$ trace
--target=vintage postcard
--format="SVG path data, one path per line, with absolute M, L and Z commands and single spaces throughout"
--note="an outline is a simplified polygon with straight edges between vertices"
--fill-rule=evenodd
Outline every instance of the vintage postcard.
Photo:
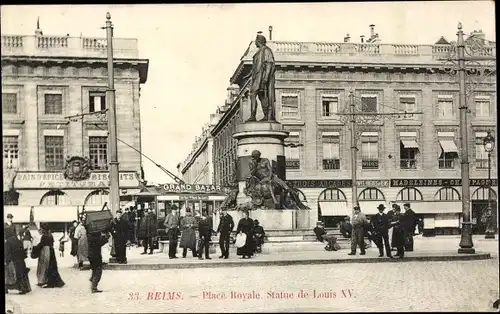
M 499 295 L 496 28 L 493 1 L 397 1 L 391 2 L 76 5 L 2 5 L 1 22 L 4 257 L 6 313 L 55 313 L 420 312 L 445 311 L 498 312 Z

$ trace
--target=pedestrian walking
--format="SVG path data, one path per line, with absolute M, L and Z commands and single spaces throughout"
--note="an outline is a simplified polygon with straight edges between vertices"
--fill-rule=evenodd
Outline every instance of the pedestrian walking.
M 388 216 L 384 213 L 385 207 L 382 203 L 377 208 L 379 212 L 378 214 L 372 217 L 372 224 L 374 232 L 375 237 L 377 238 L 375 242 L 379 250 L 379 257 L 384 257 L 384 247 L 386 252 L 387 257 L 392 258 L 391 248 L 390 246 L 388 232 L 389 232 L 390 224 Z
M 185 259 L 187 255 L 187 250 L 190 249 L 193 257 L 197 257 L 196 244 L 196 229 L 198 228 L 198 224 L 196 220 L 193 216 L 190 208 L 186 208 L 186 216 L 181 218 L 180 228 L 182 233 L 179 246 L 184 249 L 182 255 Z
M 30 292 L 31 288 L 28 276 L 29 268 L 26 267 L 25 259 L 27 258 L 27 250 L 23 248 L 23 243 L 17 236 L 13 228 L 4 229 L 4 252 L 5 274 L 5 293 L 8 293 L 8 289 L 18 290 L 20 295 Z
M 63 287 L 65 284 L 58 271 L 58 267 L 54 247 L 54 238 L 47 224 L 41 224 L 41 238 L 39 243 L 32 249 L 32 258 L 38 258 L 37 272 L 38 286 L 45 288 Z
M 237 255 L 242 256 L 242 259 L 249 258 L 253 257 L 255 243 L 253 233 L 254 221 L 249 217 L 249 213 L 247 209 L 243 211 L 244 216 L 245 217 L 241 218 L 237 226 L 237 231 L 236 229 L 237 236 L 242 234 L 246 234 L 246 240 L 244 246 L 237 248 Z
M 103 270 L 102 247 L 109 242 L 109 235 L 104 233 L 98 232 L 93 232 L 88 235 L 89 255 L 88 257 L 89 259 L 91 271 L 91 276 L 90 280 L 91 284 L 91 293 L 100 293 L 103 291 L 98 289 L 98 285 L 101 279 Z
M 144 250 L 140 255 L 149 254 L 153 254 L 154 246 L 153 242 L 153 238 L 157 236 L 157 223 L 156 216 L 150 207 L 144 215 L 141 220 L 138 232 L 138 238 L 142 240 L 142 245 Z M 149 248 L 149 253 L 147 252 Z
M 391 225 L 393 229 L 393 244 L 396 248 L 398 253 L 393 256 L 397 256 L 400 258 L 404 258 L 405 248 L 404 250 L 405 244 L 405 237 L 406 239 L 404 224 L 405 223 L 404 219 L 405 219 L 403 214 L 401 214 L 401 209 L 398 205 L 395 209 Z
M 415 213 L 411 208 L 410 204 L 408 203 L 403 204 L 405 212 L 404 213 L 404 226 L 403 226 L 405 230 L 405 251 L 413 251 L 414 244 L 414 240 L 413 239 L 418 220 Z
M 118 210 L 115 215 L 115 217 L 112 221 L 111 226 L 111 232 L 114 240 L 115 254 L 116 262 L 120 264 L 127 264 L 126 252 L 127 236 L 128 236 L 129 226 L 128 221 L 125 220 L 122 215 L 122 211 Z
M 28 255 L 31 253 L 32 245 L 33 238 L 29 229 L 29 225 L 25 225 L 24 227 L 23 225 L 22 237 L 23 249 L 27 251 Z
M 227 213 L 227 209 L 221 209 L 220 221 L 217 230 L 218 235 L 219 233 L 219 245 L 221 252 L 220 258 L 228 259 L 229 255 L 230 245 L 230 237 L 235 225 L 232 216 Z
M 176 256 L 177 250 L 177 244 L 179 229 L 180 222 L 177 213 L 177 209 L 172 209 L 170 213 L 167 216 L 164 222 L 169 242 L 169 250 L 168 254 L 170 259 L 174 259 L 178 257 Z
M 82 215 L 78 224 L 75 230 L 75 239 L 77 239 L 77 256 L 78 266 L 80 270 L 83 270 L 83 266 L 84 262 L 88 261 L 88 244 L 87 233 L 85 225 L 84 226 L 85 220 L 85 215 Z
M 205 255 L 205 259 L 210 260 L 209 251 L 212 232 L 213 232 L 211 219 L 209 219 L 206 211 L 202 211 L 202 215 L 200 220 L 198 222 L 198 229 L 199 237 L 198 244 L 199 242 L 198 251 L 198 259 L 203 260 L 203 251 Z
M 265 232 L 262 226 L 260 225 L 258 220 L 256 218 L 254 221 L 254 230 L 253 230 L 255 242 L 255 248 L 254 252 L 257 253 L 261 253 L 262 251 L 262 245 L 264 244 Z
M 360 255 L 366 255 L 365 249 L 364 238 L 364 228 L 368 223 L 368 222 L 365 216 L 361 211 L 360 206 L 354 206 L 354 214 L 352 222 L 351 250 L 351 252 L 347 255 L 356 255 L 357 246 L 359 246 L 361 252 Z

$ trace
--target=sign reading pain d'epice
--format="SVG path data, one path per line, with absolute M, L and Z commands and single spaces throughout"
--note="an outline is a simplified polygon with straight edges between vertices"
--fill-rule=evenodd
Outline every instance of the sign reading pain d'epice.
M 109 188 L 109 173 L 100 173 L 96 172 L 92 173 L 88 179 L 79 181 L 76 181 L 65 179 L 63 172 L 19 172 L 14 179 L 14 189 L 49 189 L 56 188 L 60 189 L 83 188 Z M 119 179 L 120 188 L 137 188 L 139 185 L 139 180 L 138 175 L 134 172 L 120 172 Z

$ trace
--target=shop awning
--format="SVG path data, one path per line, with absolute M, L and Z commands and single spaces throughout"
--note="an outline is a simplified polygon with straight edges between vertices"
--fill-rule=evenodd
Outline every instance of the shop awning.
M 417 143 L 414 139 L 402 139 L 401 141 L 405 149 L 406 148 L 416 148 L 418 149 L 419 147 Z
M 56 206 L 34 206 L 34 222 L 71 222 L 77 219 L 77 206 L 60 206 L 54 205 Z
M 351 216 L 352 212 L 348 209 L 347 205 L 347 202 L 342 201 L 338 202 L 333 202 L 323 201 L 319 203 L 321 211 L 321 216 Z
M 8 213 L 13 214 L 13 223 L 28 223 L 30 222 L 30 218 L 31 206 L 3 206 L 4 214 L 4 221 Z
M 378 209 L 376 208 L 381 204 L 383 204 L 386 208 L 384 211 L 386 214 L 390 209 L 384 200 L 371 200 L 369 201 L 358 201 L 360 208 L 362 213 L 366 215 L 375 215 L 379 213 Z
M 440 216 L 435 217 L 435 228 L 449 228 L 451 227 L 456 228 L 460 227 L 460 220 L 458 216 L 459 215 L 454 215 L 454 217 L 448 217 L 450 216 L 442 217 L 438 217 Z
M 439 139 L 439 142 L 442 148 L 445 153 L 458 153 L 458 149 L 454 141 L 450 139 Z
M 433 202 L 419 202 L 411 203 L 410 201 L 411 209 L 417 214 L 433 214 L 456 213 L 462 213 L 462 206 L 461 201 L 435 201 Z M 401 210 L 404 212 L 404 209 Z

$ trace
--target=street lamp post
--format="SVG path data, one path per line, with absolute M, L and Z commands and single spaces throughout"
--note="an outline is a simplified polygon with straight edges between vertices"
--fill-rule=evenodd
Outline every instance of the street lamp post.
M 495 139 L 491 134 L 491 132 L 487 132 L 487 136 L 483 139 L 483 143 L 485 150 L 488 154 L 488 182 L 487 186 L 488 190 L 488 204 L 485 217 L 486 219 L 486 224 L 485 239 L 495 239 L 495 230 L 496 228 L 495 223 L 493 220 L 492 208 L 491 187 L 491 153 L 494 149 L 494 144 Z
M 470 41 L 466 45 L 461 23 L 458 24 L 457 41 L 456 46 L 450 46 L 450 57 L 442 59 L 445 63 L 445 71 L 449 71 L 452 76 L 458 73 L 459 93 L 460 127 L 461 157 L 462 204 L 462 217 L 461 240 L 459 246 L 458 253 L 475 254 L 475 249 L 473 248 L 472 233 L 472 227 L 470 211 L 470 194 L 468 148 L 468 129 L 469 131 L 468 118 L 469 110 L 467 104 L 467 98 L 472 96 L 484 78 L 495 74 L 496 59 L 493 55 L 494 50 L 485 44 L 485 39 L 469 37 Z

